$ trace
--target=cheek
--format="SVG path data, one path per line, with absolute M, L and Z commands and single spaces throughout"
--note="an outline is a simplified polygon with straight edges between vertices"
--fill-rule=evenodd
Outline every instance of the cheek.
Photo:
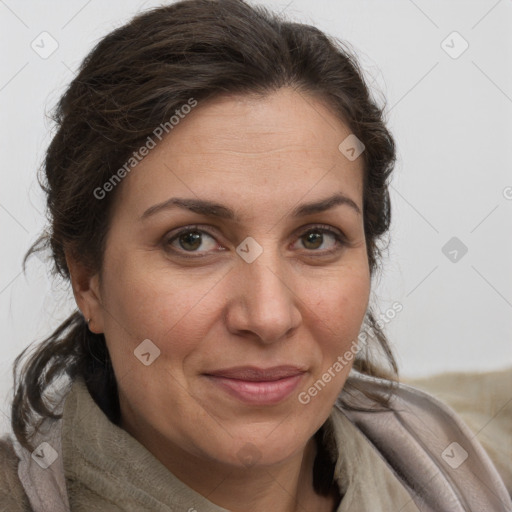
M 106 313 L 105 334 L 113 353 L 112 358 L 133 358 L 133 352 L 142 341 L 148 339 L 158 347 L 160 354 L 171 364 L 176 365 L 203 340 L 209 328 L 208 319 L 202 307 L 202 302 L 208 294 L 214 294 L 215 279 L 211 276 L 193 277 L 192 271 L 172 271 L 167 267 L 163 268 L 147 267 L 142 258 L 130 260 L 117 261 L 115 265 L 111 265 L 104 278 L 106 294 L 103 299 Z
M 358 348 L 358 336 L 367 309 L 370 289 L 370 278 L 363 266 L 340 270 L 332 279 L 328 288 L 319 293 L 309 305 L 311 310 L 315 311 L 315 320 L 312 330 L 318 355 L 317 364 L 297 395 L 297 400 L 304 414 L 308 414 L 312 418 L 326 418 L 345 384 L 347 378 L 354 363 Z
M 341 334 L 342 339 L 344 334 L 348 334 L 352 332 L 355 327 L 359 328 L 362 321 L 368 305 L 370 289 L 370 278 L 364 267 L 349 267 L 334 275 L 325 288 L 318 293 L 318 299 L 314 304 L 314 308 L 322 318 L 326 321 L 333 332 Z
M 330 282 L 330 286 L 319 295 L 310 307 L 316 314 L 316 339 L 322 354 L 322 367 L 317 370 L 321 373 L 331 367 L 336 361 L 348 351 L 356 352 L 360 330 L 367 310 L 370 290 L 370 279 L 368 273 L 363 269 L 353 268 L 344 272 L 340 273 Z M 349 360 L 345 360 L 343 365 L 351 367 L 353 363 L 352 356 L 348 355 Z M 337 375 L 336 381 L 340 381 Z

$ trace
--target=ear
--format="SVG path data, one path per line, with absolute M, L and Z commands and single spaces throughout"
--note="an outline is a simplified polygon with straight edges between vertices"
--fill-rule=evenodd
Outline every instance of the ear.
M 79 309 L 80 309 L 86 320 L 90 319 L 89 328 L 92 332 L 99 334 L 104 332 L 104 309 L 102 305 L 102 300 L 99 283 L 99 273 L 92 274 L 85 264 L 77 259 L 71 251 L 65 250 L 66 262 L 69 270 L 74 297 Z

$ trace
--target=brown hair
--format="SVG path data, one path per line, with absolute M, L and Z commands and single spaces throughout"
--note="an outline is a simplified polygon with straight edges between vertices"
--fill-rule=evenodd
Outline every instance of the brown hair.
M 225 93 L 266 95 L 284 86 L 321 98 L 365 145 L 363 206 L 364 224 L 370 270 L 373 276 L 381 257 L 380 240 L 389 229 L 391 214 L 387 181 L 395 164 L 395 144 L 384 123 L 383 111 L 371 97 L 356 59 L 344 43 L 327 36 L 315 27 L 287 21 L 261 7 L 252 7 L 242 0 L 185 0 L 140 14 L 102 39 L 84 60 L 78 72 L 53 112 L 57 130 L 47 150 L 44 165 L 44 182 L 39 182 L 46 194 L 50 225 L 48 231 L 40 236 L 24 256 L 23 269 L 30 254 L 50 248 L 53 258 L 52 273 L 69 281 L 70 276 L 65 257 L 66 248 L 93 271 L 101 271 L 103 253 L 116 189 L 98 200 L 92 192 L 105 184 L 161 124 L 192 97 L 199 102 Z M 12 405 L 12 428 L 19 442 L 31 451 L 30 438 L 45 417 L 59 418 L 45 400 L 48 389 L 58 377 L 82 375 L 93 398 L 115 424 L 120 420 L 117 387 L 104 336 L 91 332 L 78 309 L 48 337 L 38 344 L 18 375 L 18 368 L 27 348 L 16 359 L 14 365 L 14 395 Z M 359 352 L 353 367 L 365 374 L 386 378 L 392 383 L 397 377 L 397 367 L 384 333 L 369 308 L 366 320 L 373 329 L 377 343 Z M 373 362 L 370 351 L 379 348 L 389 368 Z M 344 387 L 350 391 L 350 378 Z M 387 405 L 382 396 L 377 402 Z M 40 422 L 32 424 L 38 414 Z

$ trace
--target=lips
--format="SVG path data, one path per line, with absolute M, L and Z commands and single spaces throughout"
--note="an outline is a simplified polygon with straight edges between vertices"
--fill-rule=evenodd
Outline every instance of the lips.
M 278 404 L 288 398 L 297 387 L 305 373 L 305 369 L 294 366 L 278 366 L 266 369 L 246 366 L 219 370 L 204 374 L 214 386 L 213 390 L 220 390 L 240 402 L 251 405 L 266 406 Z
M 295 366 L 286 365 L 288 366 L 279 366 L 263 369 L 251 366 L 229 368 L 229 369 L 216 370 L 207 374 L 212 376 L 251 382 L 271 382 L 298 375 L 304 373 L 305 370 Z

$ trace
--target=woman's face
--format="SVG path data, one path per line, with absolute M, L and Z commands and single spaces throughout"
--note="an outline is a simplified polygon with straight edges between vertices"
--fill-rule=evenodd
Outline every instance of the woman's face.
M 91 305 L 91 329 L 105 334 L 119 389 L 123 427 L 155 452 L 165 444 L 196 458 L 237 465 L 277 463 L 299 453 L 326 419 L 350 371 L 351 361 L 338 362 L 356 339 L 368 305 L 370 281 L 362 214 L 363 159 L 348 160 L 337 147 L 351 132 L 319 101 L 286 87 L 262 99 L 233 96 L 198 104 L 127 176 L 118 187 L 105 253 L 100 286 L 97 275 L 91 281 L 102 307 Z M 172 205 L 171 198 L 193 203 L 216 203 L 218 207 L 198 208 Z M 348 199 L 305 209 L 309 203 L 321 203 L 335 195 Z

